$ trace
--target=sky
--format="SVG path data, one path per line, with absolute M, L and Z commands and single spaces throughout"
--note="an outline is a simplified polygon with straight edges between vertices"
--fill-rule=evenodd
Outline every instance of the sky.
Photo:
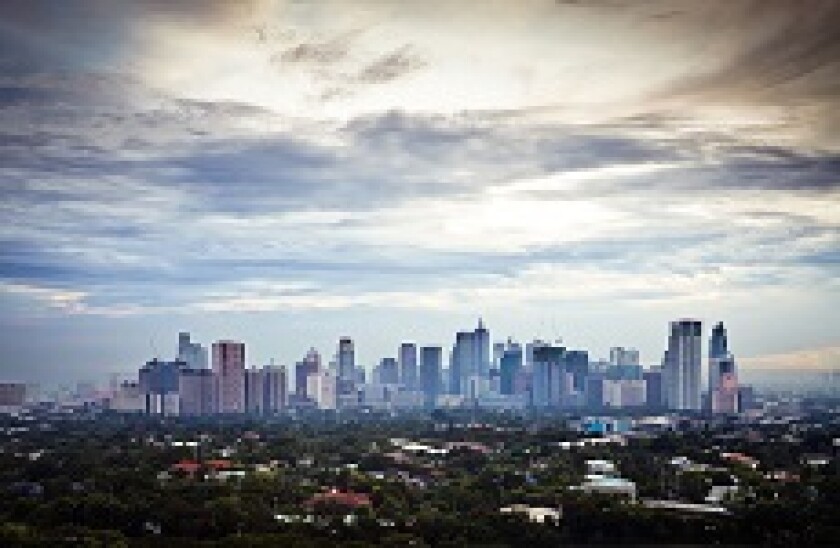
M 151 356 L 173 357 L 180 329 L 206 344 L 219 338 L 244 340 L 249 364 L 294 363 L 313 345 L 329 359 L 340 335 L 354 337 L 358 361 L 370 367 L 405 340 L 450 347 L 456 330 L 471 329 L 482 316 L 494 339 L 551 339 L 604 358 L 612 345 L 638 347 L 645 365 L 660 363 L 670 320 L 688 316 L 727 324 L 731 348 L 743 367 L 840 367 L 840 3 L 831 0 L 689 1 L 645 0 L 329 1 L 5 0 L 0 12 L 0 377 L 51 384 L 132 372 Z

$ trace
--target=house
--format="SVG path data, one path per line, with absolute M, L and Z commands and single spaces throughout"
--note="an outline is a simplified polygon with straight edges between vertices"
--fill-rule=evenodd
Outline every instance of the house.
M 556 523 L 562 518 L 562 508 L 533 507 L 523 504 L 514 504 L 500 509 L 500 513 L 505 514 L 521 514 L 526 516 L 528 520 L 534 523 Z
M 754 470 L 757 469 L 760 464 L 758 460 L 752 457 L 746 455 L 742 453 L 731 453 L 725 452 L 721 454 L 721 458 L 729 462 L 742 465 L 750 468 Z
M 593 476 L 582 484 L 579 488 L 585 492 L 590 493 L 595 493 L 626 496 L 632 501 L 635 501 L 637 495 L 636 484 L 632 481 L 626 479 L 600 476 Z
M 329 491 L 315 494 L 303 504 L 310 509 L 320 505 L 326 505 L 333 504 L 356 509 L 367 507 L 372 507 L 372 502 L 370 496 L 364 493 L 347 492 L 343 492 L 333 488 Z

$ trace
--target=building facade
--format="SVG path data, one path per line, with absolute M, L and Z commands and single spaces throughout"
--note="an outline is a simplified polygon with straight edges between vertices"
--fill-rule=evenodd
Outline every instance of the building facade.
M 212 348 L 213 364 L 213 371 L 216 381 L 216 399 L 219 413 L 241 413 L 245 411 L 245 343 L 234 341 L 220 341 L 213 344 Z
M 676 410 L 701 410 L 701 390 L 700 385 L 702 357 L 702 328 L 700 320 L 686 319 L 671 322 L 663 373 L 667 407 Z

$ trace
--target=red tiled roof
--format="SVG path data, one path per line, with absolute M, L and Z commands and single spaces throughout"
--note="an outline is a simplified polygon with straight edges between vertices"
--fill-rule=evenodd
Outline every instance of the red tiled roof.
M 216 470 L 224 470 L 232 468 L 232 462 L 229 460 L 223 460 L 217 459 L 215 460 L 208 460 L 204 462 L 204 465 L 209 468 Z
M 200 465 L 198 462 L 189 460 L 183 460 L 172 465 L 171 469 L 175 471 L 186 472 L 184 473 L 193 474 L 200 469 Z
M 335 491 L 332 491 L 316 494 L 304 504 L 307 506 L 314 506 L 320 504 L 326 504 L 331 503 L 356 508 L 364 506 L 371 506 L 372 502 L 368 494 L 360 493 Z

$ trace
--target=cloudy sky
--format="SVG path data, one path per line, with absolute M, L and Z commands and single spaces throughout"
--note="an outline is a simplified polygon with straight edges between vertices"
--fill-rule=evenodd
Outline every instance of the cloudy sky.
M 5 0 L 0 10 L 0 377 L 52 383 L 130 371 L 155 354 L 172 356 L 178 330 L 190 330 L 202 341 L 236 337 L 248 343 L 248 363 L 293 363 L 313 344 L 329 356 L 339 335 L 352 335 L 364 364 L 393 353 L 401 339 L 451 346 L 454 330 L 472 327 L 481 314 L 495 338 L 556 338 L 604 357 L 612 345 L 637 346 L 646 364 L 660 361 L 670 319 L 686 316 L 727 323 L 734 352 L 746 367 L 840 366 L 840 3 L 830 0 L 676 2 L 663 0 L 375 1 L 229 1 Z

